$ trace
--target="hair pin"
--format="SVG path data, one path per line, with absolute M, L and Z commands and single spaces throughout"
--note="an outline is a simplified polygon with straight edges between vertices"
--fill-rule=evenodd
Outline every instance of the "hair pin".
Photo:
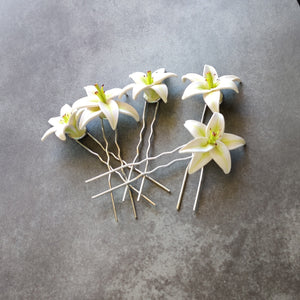
M 134 217 L 137 218 L 136 210 L 132 191 L 137 194 L 137 202 L 142 197 L 151 204 L 155 206 L 154 202 L 148 197 L 142 193 L 145 179 L 149 180 L 169 193 L 170 189 L 151 177 L 150 175 L 160 169 L 165 168 L 179 161 L 191 160 L 185 169 L 176 208 L 180 208 L 188 175 L 200 171 L 200 175 L 193 207 L 194 212 L 196 210 L 203 177 L 204 166 L 212 160 L 216 162 L 226 175 L 231 171 L 231 157 L 229 151 L 245 145 L 245 140 L 239 136 L 225 132 L 225 122 L 224 117 L 219 111 L 219 106 L 223 99 L 222 89 L 231 89 L 238 93 L 236 82 L 240 82 L 239 77 L 232 75 L 227 75 L 219 77 L 215 69 L 211 66 L 205 64 L 202 76 L 195 73 L 189 73 L 181 77 L 183 82 L 190 80 L 191 82 L 185 90 L 182 96 L 183 100 L 193 96 L 202 94 L 205 103 L 200 121 L 188 120 L 183 124 L 193 137 L 191 141 L 172 150 L 163 152 L 155 156 L 150 156 L 151 143 L 160 100 L 166 103 L 168 95 L 168 87 L 162 82 L 168 78 L 178 76 L 174 73 L 166 72 L 164 68 L 159 69 L 154 72 L 148 71 L 147 73 L 137 72 L 128 75 L 134 82 L 126 86 L 122 89 L 116 88 L 105 91 L 103 84 L 100 88 L 98 84 L 86 86 L 85 89 L 87 96 L 75 101 L 72 107 L 66 104 L 60 109 L 60 116 L 48 119 L 51 126 L 43 135 L 42 140 L 54 133 L 61 140 L 66 140 L 66 135 L 73 139 L 88 152 L 95 156 L 107 167 L 107 171 L 87 180 L 86 183 L 107 176 L 108 189 L 92 196 L 93 199 L 109 193 L 111 199 L 115 220 L 118 221 L 113 191 L 120 188 L 125 187 L 122 198 L 123 203 L 128 192 L 131 201 Z M 128 163 L 122 159 L 120 146 L 118 142 L 118 133 L 117 126 L 120 112 L 133 118 L 138 122 L 140 118 L 135 108 L 125 102 L 119 101 L 131 89 L 134 101 L 142 91 L 145 99 L 142 116 L 142 126 L 139 133 L 139 139 L 136 146 L 136 153 L 132 162 Z M 146 125 L 146 115 L 147 107 L 152 103 L 156 105 L 150 126 L 150 132 L 148 137 L 145 158 L 139 161 L 140 150 Z M 99 117 L 101 121 L 101 130 L 104 141 L 104 145 L 88 132 L 86 126 L 90 121 Z M 174 158 L 167 163 L 159 165 L 153 169 L 149 169 L 149 162 L 166 155 L 171 155 L 176 152 L 190 154 L 185 157 Z M 87 135 L 105 152 L 105 158 L 85 145 L 79 140 Z M 105 118 L 114 132 L 114 144 L 116 148 L 116 153 L 109 150 L 109 144 L 104 125 Z M 111 183 L 111 176 L 114 172 L 121 179 L 122 183 L 113 187 Z M 207 107 L 212 111 L 212 115 L 206 126 L 204 120 Z M 111 157 L 120 163 L 119 167 L 113 168 L 111 164 Z M 141 178 L 140 188 L 133 187 L 133 183 Z M 144 169 L 140 170 L 138 166 L 145 163 Z M 133 178 L 133 171 L 139 173 Z M 130 170 L 127 176 L 126 169 Z
M 209 65 L 205 65 L 203 71 L 203 76 L 195 73 L 189 73 L 183 76 L 182 77 L 182 81 L 190 80 L 191 82 L 185 90 L 181 99 L 184 100 L 195 95 L 202 95 L 205 103 L 200 122 L 200 124 L 195 121 L 186 121 L 185 126 L 194 137 L 198 135 L 198 138 L 204 138 L 202 142 L 205 144 L 207 138 L 207 143 L 211 145 L 213 140 L 217 140 L 217 135 L 221 133 L 217 131 L 208 133 L 213 135 L 208 138 L 206 135 L 200 137 L 201 133 L 205 134 L 203 129 L 205 125 L 203 123 L 207 107 L 208 106 L 213 113 L 219 113 L 219 106 L 223 99 L 223 95 L 221 90 L 228 89 L 234 90 L 237 94 L 239 92 L 235 82 L 241 82 L 240 78 L 234 75 L 226 75 L 219 77 L 215 68 Z M 199 147 L 197 151 L 193 152 L 193 158 L 189 165 L 186 168 L 183 179 L 177 203 L 177 210 L 179 210 L 181 205 L 184 190 L 188 175 L 195 172 L 199 169 L 201 169 L 193 210 L 195 211 L 197 206 L 203 175 L 204 165 L 213 159 L 218 163 L 219 159 L 215 156 L 213 157 L 210 153 L 209 147 L 200 147 L 200 145 L 195 142 L 194 144 Z M 201 158 L 202 166 L 196 170 L 194 170 L 197 160 Z M 225 126 L 223 115 L 215 115 L 213 120 L 217 119 L 222 120 Z M 219 140 L 217 141 L 214 149 L 221 147 L 217 144 L 220 143 L 225 144 Z M 226 152 L 227 157 L 226 159 L 229 164 L 230 155 Z M 179 152 L 188 152 L 183 149 L 191 149 L 183 147 Z M 198 129 L 193 128 L 193 124 L 195 127 L 199 126 Z M 226 174 L 227 169 L 223 170 Z M 223 136 L 219 136 L 220 139 Z M 214 154 L 217 151 L 213 151 Z M 202 130 L 199 129 L 201 126 Z
M 66 140 L 66 135 L 73 139 L 81 146 L 92 154 L 98 157 L 99 160 L 107 166 L 108 170 L 112 169 L 110 162 L 110 156 L 120 162 L 121 172 L 116 172 L 123 182 L 127 182 L 127 176 L 124 170 L 123 165 L 127 163 L 121 158 L 121 150 L 118 141 L 117 127 L 119 112 L 123 113 L 134 118 L 138 122 L 139 116 L 136 110 L 127 103 L 112 99 L 119 95 L 122 89 L 112 89 L 105 92 L 103 84 L 100 88 L 97 83 L 93 86 L 86 86 L 85 89 L 87 96 L 75 101 L 72 107 L 66 104 L 62 108 L 59 117 L 50 118 L 49 122 L 52 127 L 46 131 L 42 138 L 42 141 L 52 133 L 62 140 Z M 104 146 L 93 136 L 87 132 L 86 126 L 89 122 L 100 116 L 102 133 L 105 144 Z M 108 142 L 104 128 L 103 119 L 107 119 L 115 134 L 114 142 L 117 149 L 117 155 L 108 150 Z M 101 148 L 106 153 L 106 160 L 78 140 L 87 135 L 93 139 Z M 155 203 L 148 197 L 144 195 L 141 191 L 130 185 L 127 190 L 130 196 L 133 212 L 136 219 L 137 217 L 133 196 L 131 190 L 135 191 L 138 195 L 146 200 L 155 207 Z M 146 174 L 146 178 L 169 193 L 170 189 Z M 118 221 L 113 193 L 110 193 L 115 220 Z M 108 178 L 109 188 L 112 188 L 111 183 L 111 174 Z M 129 168 L 141 174 L 143 172 L 138 169 Z
M 142 120 L 143 124 L 139 136 L 139 140 L 136 149 L 136 154 L 133 160 L 133 164 L 138 159 L 139 155 L 139 148 L 142 142 L 143 136 L 143 132 L 145 128 L 145 115 L 147 104 L 152 103 L 156 103 L 155 109 L 152 121 L 150 127 L 150 132 L 147 143 L 146 156 L 146 161 L 144 171 L 145 175 L 148 168 L 148 163 L 149 153 L 151 146 L 151 140 L 153 133 L 154 129 L 154 125 L 156 118 L 160 100 L 166 103 L 168 95 L 168 87 L 162 82 L 166 79 L 172 77 L 177 77 L 176 73 L 165 72 L 165 68 L 161 68 L 153 72 L 149 71 L 148 70 L 147 74 L 140 72 L 136 72 L 129 75 L 129 77 L 135 82 L 125 86 L 119 96 L 119 99 L 130 90 L 132 90 L 132 97 L 135 101 L 139 94 L 143 91 L 143 96 L 145 100 L 143 111 Z M 144 184 L 145 176 L 142 176 L 142 179 L 137 200 L 139 201 Z M 122 200 L 124 201 L 127 188 L 126 186 L 125 189 Z M 128 176 L 128 180 L 130 180 L 132 173 L 132 168 Z

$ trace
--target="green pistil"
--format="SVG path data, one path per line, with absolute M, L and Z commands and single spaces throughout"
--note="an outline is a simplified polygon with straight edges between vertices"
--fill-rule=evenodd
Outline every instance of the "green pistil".
M 210 73 L 212 72 L 208 72 L 207 74 L 206 72 L 206 80 L 208 84 L 210 90 L 211 89 L 217 87 L 218 83 L 214 83 L 212 74 Z
M 208 143 L 212 145 L 216 145 L 218 143 L 216 143 L 219 138 L 219 133 L 220 133 L 219 129 L 217 132 L 215 132 L 210 129 L 209 137 L 208 139 Z
M 98 84 L 95 84 L 95 86 L 97 90 L 95 93 L 97 95 L 101 102 L 106 103 L 106 97 L 105 92 L 103 87 L 104 85 L 101 86 L 101 89 Z
M 63 123 L 67 124 L 69 120 L 70 116 L 71 115 L 67 113 L 65 114 L 61 117 L 60 123 L 63 124 Z
M 153 83 L 152 73 L 153 72 L 149 71 L 147 73 L 147 84 L 149 85 Z
M 153 72 L 149 71 L 147 72 L 147 76 L 144 75 L 144 77 L 142 77 L 142 81 L 147 85 L 151 85 L 153 82 L 152 73 Z

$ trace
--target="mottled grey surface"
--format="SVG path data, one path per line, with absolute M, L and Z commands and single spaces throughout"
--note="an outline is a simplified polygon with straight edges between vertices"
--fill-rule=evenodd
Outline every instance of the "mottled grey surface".
M 0 5 L 0 47 L 1 141 L 0 164 L 2 175 L 0 186 L 0 299 L 270 299 L 282 300 L 300 299 L 300 282 L 299 150 L 300 146 L 299 114 L 300 38 L 300 9 L 297 0 L 247 1 L 71 1 L 1 0 Z M 121 204 L 122 190 L 115 192 L 119 223 L 114 221 L 109 195 L 92 201 L 90 196 L 108 187 L 105 179 L 86 185 L 83 180 L 106 170 L 95 158 L 70 139 L 63 143 L 53 135 L 43 143 L 39 139 L 49 127 L 46 120 L 58 114 L 61 106 L 84 96 L 83 86 L 97 82 L 105 84 L 106 88 L 122 87 L 130 82 L 128 76 L 131 72 L 153 70 L 163 66 L 180 76 L 165 81 L 169 87 L 169 102 L 161 105 L 156 125 L 152 155 L 171 149 L 191 139 L 183 124 L 186 119 L 199 119 L 204 105 L 201 96 L 181 102 L 181 96 L 186 85 L 180 82 L 181 76 L 189 72 L 202 73 L 204 63 L 214 65 L 220 75 L 235 74 L 243 80 L 239 94 L 227 91 L 221 108 L 226 120 L 226 131 L 245 137 L 248 147 L 232 151 L 232 172 L 226 176 L 213 162 L 205 168 L 203 188 L 197 213 L 192 212 L 199 173 L 189 177 L 181 212 L 176 212 L 176 203 L 186 163 L 179 163 L 154 175 L 173 190 L 170 195 L 147 182 L 143 191 L 158 204 L 155 208 L 143 201 L 137 203 L 138 220 L 134 220 L 129 200 Z M 125 159 L 132 160 L 138 132 L 141 125 L 122 117 L 119 124 L 120 143 Z M 88 129 L 101 140 L 100 124 L 95 120 Z M 142 113 L 142 98 L 135 102 L 128 100 Z M 98 150 L 86 137 L 84 143 Z M 153 110 L 150 106 L 148 122 Z M 152 169 L 158 162 L 149 164 Z

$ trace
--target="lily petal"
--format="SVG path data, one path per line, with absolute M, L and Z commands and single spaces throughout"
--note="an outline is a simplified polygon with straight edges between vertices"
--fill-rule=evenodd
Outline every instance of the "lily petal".
M 139 84 L 135 84 L 132 91 L 132 97 L 135 101 L 137 97 L 142 91 L 143 91 L 153 86 L 151 85 Z
M 240 78 L 234 75 L 224 75 L 218 78 L 221 80 L 226 79 L 228 79 L 234 81 L 241 82 Z
M 143 79 L 141 78 L 146 77 L 146 74 L 142 72 L 136 72 L 129 75 L 129 76 L 136 84 L 140 84 L 144 83 Z
M 179 153 L 203 152 L 207 152 L 211 150 L 216 146 L 207 143 L 208 139 L 205 137 L 199 137 L 201 138 L 196 138 L 188 143 L 179 150 Z
M 69 137 L 73 139 L 78 140 L 82 138 L 86 135 L 86 128 L 84 127 L 83 129 L 79 129 L 72 126 L 73 127 L 68 127 L 65 132 Z
M 212 116 L 207 125 L 206 130 L 206 136 L 209 136 L 210 134 L 210 130 L 219 134 L 219 135 L 221 138 L 224 132 L 225 124 L 225 123 L 223 115 L 217 112 L 214 112 Z
M 87 96 L 79 99 L 73 103 L 72 108 L 74 109 L 85 108 L 89 108 L 96 107 L 98 106 L 99 98 L 95 95 L 91 95 L 93 96 Z
M 122 90 L 118 97 L 120 99 L 121 99 L 123 95 L 124 95 L 137 84 L 133 83 L 132 83 L 127 85 L 122 89 Z
M 174 73 L 167 72 L 165 73 L 155 73 L 155 71 L 152 75 L 153 79 L 153 84 L 159 84 L 165 80 L 166 79 L 172 77 L 176 77 L 178 76 Z
M 113 130 L 115 130 L 117 125 L 119 113 L 119 109 L 117 104 L 116 101 L 112 100 L 107 101 L 107 103 L 105 103 L 99 102 L 99 106 L 102 112 L 108 120 Z
M 88 96 L 91 96 L 96 94 L 94 93 L 98 91 L 97 90 L 95 86 L 93 85 L 87 85 L 89 86 L 85 86 L 84 88 Z
M 192 120 L 187 120 L 184 124 L 184 126 L 191 134 L 194 138 L 205 137 L 206 133 L 206 125 L 200 122 Z
M 219 107 L 221 96 L 221 92 L 219 91 L 215 91 L 205 94 L 203 94 L 203 98 L 205 102 L 208 106 L 212 112 L 219 112 Z
M 225 133 L 224 133 L 222 137 L 221 142 L 225 144 L 229 150 L 232 150 L 242 146 L 246 144 L 245 140 L 243 138 L 233 134 Z
M 181 77 L 183 78 L 181 78 L 184 83 L 187 80 L 193 81 L 191 82 L 198 81 L 204 83 L 205 83 L 205 78 L 202 76 L 198 74 L 194 73 L 188 73 L 185 75 Z
M 225 144 L 221 143 L 223 142 L 218 141 L 216 146 L 210 152 L 210 154 L 213 159 L 221 168 L 224 172 L 226 174 L 228 174 L 230 172 L 231 168 L 231 157 L 228 149 Z
M 165 68 L 160 68 L 156 70 L 157 71 L 152 72 L 152 77 L 154 73 L 155 74 L 165 73 Z
M 236 85 L 232 80 L 228 79 L 222 79 L 224 80 L 220 80 L 218 85 L 215 89 L 215 90 L 228 89 L 234 90 L 237 93 L 239 93 L 238 89 Z
M 69 119 L 67 123 L 68 127 L 70 125 L 76 126 L 76 114 L 77 110 L 75 109 L 73 109 L 70 115 Z
M 60 114 L 60 116 L 64 116 L 66 114 L 71 113 L 72 108 L 71 107 L 70 105 L 66 104 L 65 105 L 61 107 Z
M 188 172 L 189 174 L 193 174 L 194 173 L 203 167 L 208 163 L 210 162 L 212 158 L 211 157 L 210 152 L 205 152 L 207 153 L 193 153 L 193 156 L 190 162 Z
M 149 103 L 154 103 L 158 102 L 161 98 L 154 90 L 151 89 L 153 88 L 149 88 L 144 91 L 144 95 L 143 96 L 145 100 Z
M 65 129 L 66 131 L 67 125 L 61 125 L 63 126 L 59 126 L 55 132 L 55 135 L 60 139 L 64 141 L 66 140 Z
M 135 108 L 127 103 L 119 101 L 116 101 L 117 104 L 119 108 L 120 113 L 122 113 L 132 117 L 138 122 L 139 120 L 139 115 Z
M 41 139 L 41 141 L 44 141 L 45 139 L 46 138 L 51 134 L 55 132 L 56 130 L 56 128 L 54 127 L 52 127 L 48 129 L 44 134 Z
M 98 117 L 102 113 L 100 109 L 96 111 L 91 111 L 93 110 L 86 109 L 82 114 L 80 118 L 79 125 L 79 129 L 83 129 L 90 121 Z
M 203 71 L 203 77 L 206 77 L 206 74 L 210 72 L 213 78 L 213 83 L 216 83 L 218 79 L 218 75 L 217 72 L 214 67 L 213 67 L 209 65 L 205 65 Z
M 105 94 L 107 98 L 107 100 L 114 98 L 118 96 L 119 96 L 122 91 L 122 89 L 118 88 L 112 88 L 114 89 L 107 90 L 105 93 Z
M 155 91 L 165 103 L 167 103 L 168 91 L 168 89 L 166 85 L 164 84 L 156 84 L 151 87 L 151 89 Z
M 61 120 L 61 117 L 53 117 L 49 119 L 48 122 L 50 125 L 55 126 L 59 125 Z
M 182 99 L 183 100 L 184 100 L 195 95 L 201 94 L 205 94 L 209 92 L 208 86 L 206 82 L 207 87 L 200 82 L 192 82 L 192 83 L 188 85 L 183 94 Z
M 75 115 L 76 120 L 77 122 L 80 118 L 82 114 L 86 109 L 85 108 L 81 108 L 81 109 L 76 110 Z

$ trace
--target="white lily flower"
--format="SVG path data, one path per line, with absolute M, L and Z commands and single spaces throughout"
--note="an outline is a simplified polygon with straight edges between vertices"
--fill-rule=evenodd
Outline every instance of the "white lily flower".
M 132 117 L 138 122 L 139 118 L 138 112 L 130 105 L 124 102 L 119 101 L 112 99 L 119 95 L 122 90 L 118 88 L 111 89 L 104 92 L 103 84 L 100 89 L 98 83 L 93 86 L 91 85 L 84 88 L 88 96 L 82 98 L 78 100 L 73 104 L 73 108 L 86 108 L 81 117 L 80 124 L 79 123 L 80 128 L 85 127 L 88 122 L 97 117 L 103 118 L 107 118 L 112 129 L 115 130 L 117 126 L 118 121 L 119 113 L 122 113 Z
M 86 127 L 79 128 L 79 123 L 80 117 L 84 111 L 83 109 L 79 110 L 72 109 L 67 103 L 61 108 L 59 117 L 54 117 L 49 119 L 49 124 L 53 126 L 47 130 L 41 139 L 42 141 L 51 134 L 55 132 L 55 135 L 60 139 L 64 141 L 66 140 L 66 133 L 70 137 L 74 139 L 80 139 L 84 137 L 86 133 Z
M 195 73 L 189 73 L 181 77 L 184 83 L 187 79 L 193 82 L 188 85 L 183 94 L 182 99 L 183 100 L 195 95 L 202 94 L 205 102 L 211 110 L 213 112 L 219 112 L 219 105 L 222 101 L 223 96 L 221 92 L 222 89 L 229 89 L 233 90 L 237 93 L 239 93 L 238 89 L 234 81 L 240 82 L 240 80 L 237 76 L 233 75 L 226 75 L 219 77 L 214 67 L 205 64 L 203 71 L 203 76 Z
M 168 95 L 168 89 L 166 85 L 161 82 L 170 77 L 177 77 L 176 73 L 165 72 L 165 68 L 160 68 L 154 72 L 148 71 L 147 74 L 140 72 L 136 72 L 129 75 L 130 78 L 135 82 L 128 85 L 123 88 L 121 94 L 120 92 L 119 99 L 131 89 L 132 89 L 132 96 L 135 101 L 137 97 L 141 92 L 145 92 L 143 96 L 148 103 L 154 103 L 162 99 L 166 104 Z
M 237 135 L 226 133 L 224 133 L 225 123 L 223 115 L 219 113 L 215 112 L 206 126 L 205 124 L 192 120 L 186 121 L 184 125 L 192 135 L 195 138 L 179 150 L 180 153 L 193 153 L 191 161 L 189 165 L 189 173 L 192 174 L 204 166 L 213 159 L 222 169 L 226 175 L 231 171 L 231 159 L 229 151 L 245 145 L 245 140 Z

